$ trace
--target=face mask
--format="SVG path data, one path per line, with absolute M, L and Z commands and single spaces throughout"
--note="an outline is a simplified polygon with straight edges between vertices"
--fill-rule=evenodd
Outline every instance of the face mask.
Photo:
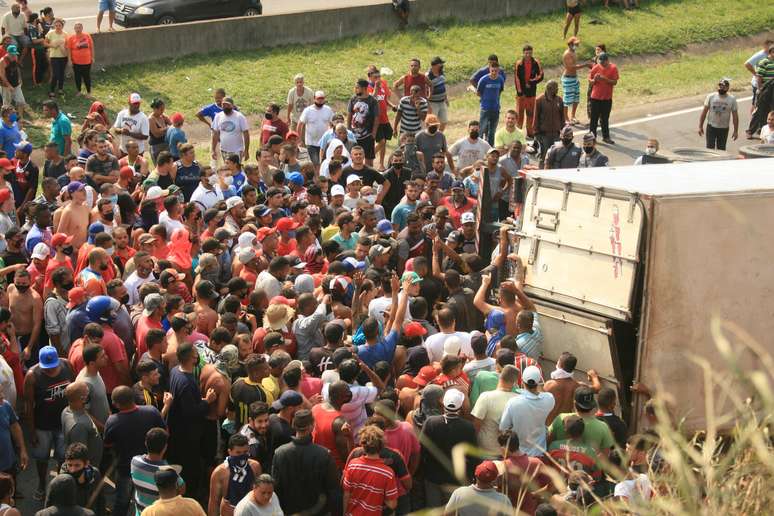
M 213 174 L 207 178 L 207 180 L 210 186 L 216 186 L 218 183 L 218 178 L 217 176 Z
M 127 294 L 120 299 L 121 304 L 127 305 L 130 299 L 129 295 Z
M 233 185 L 234 180 L 233 177 L 234 176 L 228 176 L 224 178 L 224 181 L 227 186 L 229 186 Z
M 428 127 L 428 133 L 433 134 L 435 134 L 438 130 L 439 129 L 438 126 L 432 126 Z
M 656 154 L 656 148 L 654 147 L 647 147 L 646 150 L 646 154 L 648 155 L 652 155 Z
M 100 267 L 99 267 L 101 271 L 105 271 L 109 269 L 109 264 L 105 263 L 101 264 Z M 111 252 L 110 254 L 112 254 Z
M 324 101 L 323 103 L 319 103 L 315 102 L 315 106 L 317 106 L 319 108 L 325 105 Z
M 470 138 L 473 139 L 478 139 L 479 137 L 479 131 L 470 131 L 469 134 Z
M 229 115 L 233 112 L 233 108 L 223 108 L 223 112 L 227 115 Z
M 110 213 L 103 214 L 103 218 L 108 221 L 113 221 L 114 217 L 114 213 L 112 212 L 108 212 Z
M 572 144 L 573 140 L 572 138 L 562 138 L 562 143 L 566 146 L 568 146 Z
M 155 270 L 152 270 L 152 275 L 154 278 L 155 279 L 159 279 L 160 273 Z
M 111 202 L 115 207 L 116 203 L 117 205 L 118 195 L 113 195 L 109 197 Z
M 105 249 L 105 251 L 108 256 L 112 256 L 114 252 L 114 248 L 112 246 L 111 248 Z
M 265 113 L 265 118 L 268 120 L 272 120 L 274 115 L 272 114 L 274 113 Z
M 71 246 L 69 246 L 62 249 L 62 253 L 67 256 L 71 256 L 73 254 L 74 250 L 75 249 Z
M 590 154 L 594 151 L 594 147 L 592 146 L 584 146 L 583 149 L 586 154 Z
M 370 204 L 375 204 L 376 199 L 376 195 L 369 195 L 364 197 L 364 199 Z
M 18 115 L 15 113 L 11 113 L 13 114 L 9 115 L 9 120 L 13 123 L 17 122 L 18 118 Z
M 397 170 L 401 170 L 403 166 L 403 163 L 393 163 L 393 169 Z
M 61 286 L 63 290 L 69 291 L 70 290 L 74 287 L 74 282 L 70 281 L 71 282 L 66 283 Z
M 15 284 L 17 291 L 21 293 L 24 293 L 28 291 L 30 287 L 30 285 L 17 285 Z

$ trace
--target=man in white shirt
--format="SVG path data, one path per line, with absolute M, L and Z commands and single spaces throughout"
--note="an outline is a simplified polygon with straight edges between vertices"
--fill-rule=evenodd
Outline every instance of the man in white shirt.
M 480 447 L 488 452 L 493 457 L 501 457 L 501 451 L 498 441 L 500 421 L 506 405 L 517 394 L 514 390 L 520 371 L 513 365 L 506 365 L 501 372 L 496 390 L 481 393 L 476 402 L 471 412 Z
M 223 161 L 231 154 L 238 154 L 243 161 L 248 158 L 250 141 L 249 128 L 249 123 L 244 115 L 234 109 L 234 100 L 230 97 L 225 97 L 222 102 L 222 111 L 215 115 L 211 127 L 212 131 L 211 148 L 213 161 L 218 159 L 218 147 Z
M 463 332 L 455 331 L 455 318 L 453 310 L 446 308 L 442 308 L 436 315 L 436 321 L 440 329 L 440 332 L 427 338 L 424 344 L 431 362 L 440 362 L 443 357 L 444 347 L 446 340 L 450 338 L 455 337 L 459 339 L 461 345 L 460 354 L 469 357 L 474 357 L 474 353 L 470 343 L 471 339 L 471 334 L 467 332 Z
M 449 152 L 452 156 L 457 158 L 457 170 L 470 166 L 481 160 L 484 160 L 486 153 L 491 147 L 489 143 L 479 137 L 480 131 L 479 123 L 476 119 L 468 123 L 468 137 L 462 138 L 456 142 L 449 148 Z
M 546 419 L 555 404 L 554 396 L 550 393 L 540 391 L 539 385 L 543 383 L 542 376 L 539 369 L 535 366 L 527 366 L 523 371 L 522 378 L 526 391 L 508 401 L 503 412 L 499 427 L 500 432 L 510 431 L 518 435 L 521 451 L 529 456 L 540 457 L 546 454 L 547 447 L 547 436 Z
M 308 151 L 310 159 L 318 168 L 320 164 L 320 150 L 319 143 L 323 136 L 329 128 L 334 114 L 333 110 L 326 104 L 326 99 L 324 91 L 317 91 L 314 95 L 314 103 L 303 110 L 298 121 L 297 130 Z
M 133 140 L 137 142 L 140 154 L 144 153 L 145 147 L 145 143 L 149 136 L 149 122 L 147 117 L 140 109 L 142 99 L 138 93 L 131 93 L 128 100 L 129 106 L 118 113 L 113 127 L 120 138 L 119 143 L 119 147 L 124 156 L 127 152 L 126 145 L 128 141 Z
M 295 75 L 294 80 L 294 87 L 288 91 L 287 102 L 287 121 L 289 126 L 292 131 L 296 131 L 297 124 L 303 111 L 311 104 L 313 96 L 312 90 L 304 85 L 304 75 L 300 73 Z
M 129 298 L 126 304 L 128 306 L 133 306 L 141 303 L 138 290 L 145 283 L 152 281 L 151 275 L 154 265 L 153 257 L 145 251 L 138 251 L 133 258 L 135 269 L 124 282 Z M 147 242 L 155 242 L 155 237 L 148 234 L 140 236 L 140 243 Z
M 182 214 L 182 209 L 178 196 L 173 195 L 166 198 L 163 203 L 165 210 L 159 216 L 159 223 L 165 226 L 167 234 L 170 238 L 175 229 L 184 229 L 184 226 L 181 220 Z
M 200 183 L 192 195 L 190 201 L 197 204 L 201 207 L 203 212 L 212 207 L 224 198 L 223 194 L 218 184 L 218 177 L 215 171 L 208 166 L 201 170 Z

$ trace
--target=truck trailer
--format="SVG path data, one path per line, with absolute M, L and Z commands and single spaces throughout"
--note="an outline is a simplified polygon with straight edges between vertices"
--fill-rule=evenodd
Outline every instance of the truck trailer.
M 633 382 L 641 382 L 655 391 L 669 393 L 675 417 L 682 419 L 687 432 L 705 429 L 705 395 L 715 396 L 717 412 L 722 414 L 730 406 L 717 389 L 705 393 L 704 371 L 694 363 L 695 357 L 708 360 L 720 378 L 728 367 L 717 355 L 716 338 L 720 330 L 738 350 L 741 367 L 762 371 L 759 355 L 742 345 L 737 332 L 741 332 L 774 357 L 774 158 L 619 167 L 528 171 L 523 217 L 514 232 L 511 251 L 518 254 L 525 268 L 524 291 L 535 300 L 544 337 L 543 364 L 550 371 L 564 350 L 578 356 L 578 377 L 594 368 L 604 384 L 617 388 L 623 411 L 632 428 L 640 429 L 641 400 L 629 390 Z

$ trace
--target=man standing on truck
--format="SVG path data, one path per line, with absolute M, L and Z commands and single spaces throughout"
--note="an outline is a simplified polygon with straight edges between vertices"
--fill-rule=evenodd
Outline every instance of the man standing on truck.
M 711 149 L 725 150 L 728 136 L 730 122 L 733 117 L 734 129 L 732 139 L 737 141 L 739 120 L 737 102 L 736 98 L 728 93 L 730 85 L 729 80 L 724 78 L 719 81 L 717 91 L 706 96 L 702 112 L 700 116 L 698 132 L 700 136 L 705 134 L 704 122 L 707 121 L 706 132 L 706 148 Z

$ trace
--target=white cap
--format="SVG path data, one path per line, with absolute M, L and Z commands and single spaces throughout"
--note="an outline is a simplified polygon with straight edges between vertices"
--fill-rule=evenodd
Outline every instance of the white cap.
M 448 410 L 453 411 L 457 411 L 461 409 L 464 403 L 465 395 L 460 391 L 456 389 L 450 389 L 444 394 L 443 401 L 443 406 Z
M 129 103 L 132 104 L 140 103 L 142 101 L 141 97 L 138 93 L 134 92 L 129 95 Z
M 354 182 L 362 182 L 361 178 L 357 175 L 353 174 L 348 176 L 346 180 L 346 184 L 348 185 Z
M 458 356 L 460 352 L 462 345 L 461 339 L 456 336 L 451 336 L 444 341 L 443 348 L 443 356 Z
M 36 244 L 31 255 L 31 258 L 40 259 L 42 260 L 48 258 L 50 255 L 50 249 L 48 245 L 43 242 L 38 242 L 40 243 Z
M 148 189 L 145 199 L 152 200 L 168 196 L 168 190 L 165 190 L 158 186 L 153 186 Z
M 466 212 L 461 215 L 461 222 L 462 224 L 469 223 L 475 223 L 475 215 L 471 212 Z
M 231 196 L 233 197 L 229 197 L 226 201 L 226 210 L 230 210 L 235 207 L 237 206 L 244 205 L 244 202 L 241 197 L 235 196 Z
M 237 256 L 239 263 L 246 264 L 251 261 L 256 257 L 256 253 L 255 249 L 251 248 L 245 248 L 240 250 Z
M 317 90 L 314 94 L 314 98 L 325 98 L 325 94 L 324 91 L 321 90 Z
M 524 369 L 522 376 L 522 380 L 523 384 L 534 387 L 542 383 L 543 381 L 541 372 L 539 368 L 535 366 L 529 366 Z
M 333 185 L 330 192 L 332 197 L 335 196 L 339 195 L 344 196 L 345 192 L 344 187 L 338 184 L 334 185 Z

